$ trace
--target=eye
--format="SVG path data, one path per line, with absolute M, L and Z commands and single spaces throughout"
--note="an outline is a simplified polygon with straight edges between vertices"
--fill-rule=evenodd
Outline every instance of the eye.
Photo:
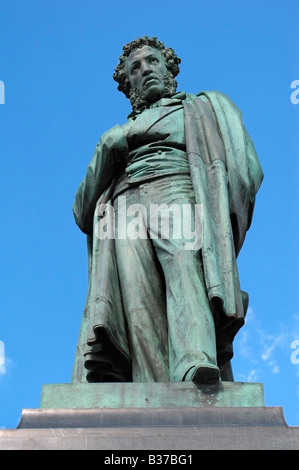
M 133 64 L 130 69 L 130 71 L 132 74 L 136 73 L 139 69 L 139 65 L 137 64 Z
M 158 63 L 159 62 L 157 58 L 153 56 L 153 57 L 150 58 L 150 62 L 153 63 Z

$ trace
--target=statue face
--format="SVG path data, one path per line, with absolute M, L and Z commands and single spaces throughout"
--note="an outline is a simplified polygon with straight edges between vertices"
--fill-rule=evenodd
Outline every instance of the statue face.
M 144 46 L 130 53 L 126 63 L 126 71 L 130 84 L 131 88 L 137 88 L 147 101 L 154 102 L 163 97 L 165 87 L 163 78 L 167 71 L 165 62 L 160 52 L 156 49 L 149 46 Z

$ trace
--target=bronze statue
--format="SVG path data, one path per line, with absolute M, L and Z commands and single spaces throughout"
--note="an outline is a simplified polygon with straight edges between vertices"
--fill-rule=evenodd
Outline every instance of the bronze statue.
M 233 379 L 230 361 L 233 356 L 233 339 L 243 324 L 248 304 L 248 295 L 240 287 L 236 260 L 250 226 L 257 192 L 263 179 L 263 173 L 252 142 L 243 124 L 240 112 L 227 96 L 215 91 L 190 94 L 176 91 L 180 60 L 173 50 L 155 38 L 145 36 L 125 45 L 113 77 L 118 83 L 118 87 L 131 101 L 132 111 L 125 124 L 115 126 L 102 135 L 76 196 L 73 210 L 76 223 L 87 236 L 89 265 L 89 285 L 73 370 L 73 382 L 109 382 L 113 381 L 156 382 L 192 381 L 207 384 Z

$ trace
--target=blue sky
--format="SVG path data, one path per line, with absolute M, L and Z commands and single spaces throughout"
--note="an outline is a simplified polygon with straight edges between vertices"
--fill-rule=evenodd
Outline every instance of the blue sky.
M 239 258 L 241 286 L 250 294 L 250 305 L 246 324 L 236 338 L 233 368 L 236 381 L 264 383 L 265 405 L 282 407 L 287 424 L 299 426 L 299 365 L 292 362 L 299 362 L 299 346 L 292 350 L 291 344 L 299 338 L 298 255 L 297 239 L 298 221 L 298 192 L 299 104 L 291 103 L 291 82 L 299 80 L 298 31 L 299 5 L 297 0 L 240 2 L 236 0 L 186 1 L 120 1 L 106 2 L 91 0 L 2 0 L 0 11 L 0 79 L 5 85 L 5 104 L 0 104 L 0 191 L 1 211 L 0 254 L 1 258 L 0 339 L 5 349 L 5 360 L 0 362 L 0 427 L 16 428 L 24 408 L 39 408 L 42 384 L 70 382 L 76 345 L 87 288 L 87 257 L 85 236 L 75 224 L 72 213 L 73 199 L 101 134 L 117 123 L 124 123 L 131 107 L 111 77 L 124 43 L 142 35 L 156 36 L 181 57 L 181 72 L 178 78 L 178 90 L 194 93 L 204 90 L 217 90 L 228 95 L 242 111 L 245 124 L 253 140 L 266 176 L 257 197 L 253 222 Z

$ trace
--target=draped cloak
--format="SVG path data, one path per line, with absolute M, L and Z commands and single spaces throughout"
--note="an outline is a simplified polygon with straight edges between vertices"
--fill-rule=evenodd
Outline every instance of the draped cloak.
M 241 112 L 227 96 L 214 90 L 196 95 L 188 94 L 183 101 L 186 148 L 196 203 L 203 205 L 203 231 L 201 252 L 205 285 L 215 323 L 218 366 L 226 363 L 233 357 L 233 339 L 243 324 L 248 304 L 248 295 L 240 289 L 237 265 L 237 258 L 251 223 L 257 192 L 263 179 L 263 172 L 251 139 L 243 123 Z M 103 135 L 76 195 L 73 211 L 76 223 L 87 236 L 89 275 L 89 284 L 75 357 L 72 382 L 96 382 L 131 381 L 131 359 L 128 338 L 128 332 L 123 307 L 113 238 L 99 239 L 96 234 L 97 224 L 104 215 L 113 225 L 113 212 L 109 210 L 114 184 L 112 177 L 112 168 L 128 155 L 128 143 L 119 125 Z

